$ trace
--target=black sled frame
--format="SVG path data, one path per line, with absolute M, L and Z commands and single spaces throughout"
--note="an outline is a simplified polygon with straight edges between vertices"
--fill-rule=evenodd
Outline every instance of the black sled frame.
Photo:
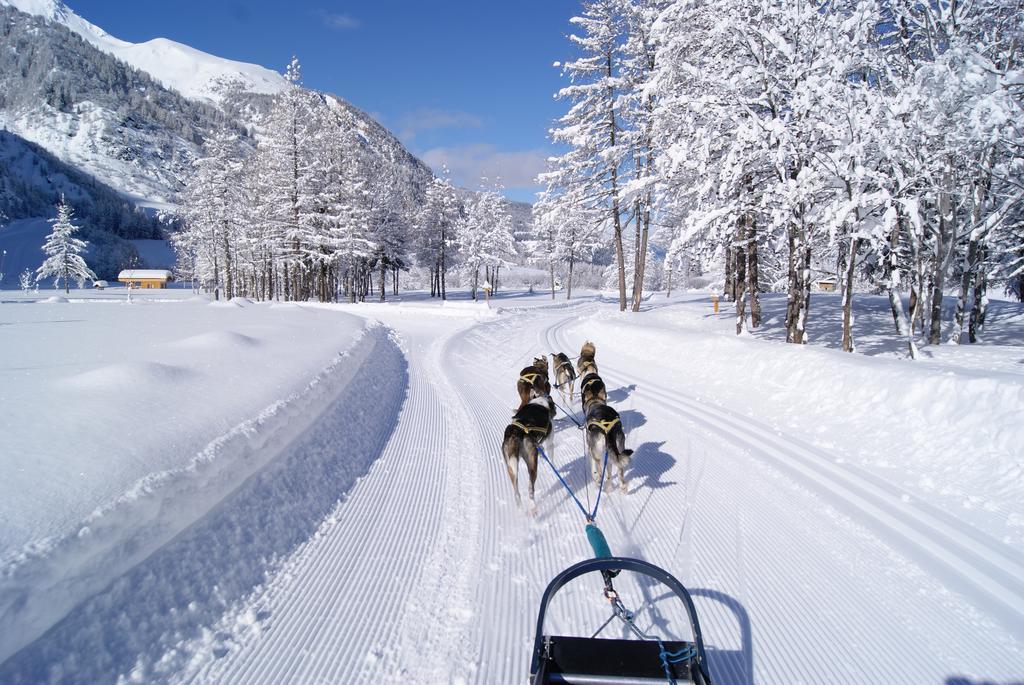
M 699 622 L 693 602 L 687 590 L 676 578 L 659 567 L 637 559 L 621 557 L 607 557 L 583 561 L 563 571 L 550 582 L 541 600 L 531 664 L 530 681 L 532 685 L 564 684 L 581 685 L 646 685 L 669 682 L 661 655 L 661 649 L 673 654 L 690 653 L 690 658 L 667 662 L 674 682 L 711 685 Z M 634 640 L 557 636 L 544 634 L 545 617 L 551 599 L 567 583 L 584 574 L 624 570 L 648 576 L 668 586 L 685 606 L 691 626 L 694 641 L 662 641 L 661 646 L 655 640 Z

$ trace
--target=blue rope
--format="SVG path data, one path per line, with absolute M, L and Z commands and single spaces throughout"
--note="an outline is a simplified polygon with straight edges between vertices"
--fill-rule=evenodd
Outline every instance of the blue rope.
M 566 416 L 570 418 L 577 427 L 581 429 L 583 428 L 583 424 L 581 423 L 575 418 L 574 413 L 567 410 L 561 405 L 552 397 L 549 396 L 552 401 Z
M 657 638 L 659 649 L 659 655 L 667 680 L 672 685 L 676 685 L 676 681 L 672 673 L 670 665 L 690 661 L 696 656 L 696 650 L 694 646 L 690 645 L 676 652 L 667 652 L 661 639 Z
M 540 454 L 550 467 L 585 517 L 589 523 L 594 521 L 599 507 L 608 458 L 608 450 L 605 451 L 598 491 L 597 499 L 592 513 L 588 513 L 584 506 L 572 490 L 572 489 L 546 454 L 542 447 L 539 444 L 537 447 Z

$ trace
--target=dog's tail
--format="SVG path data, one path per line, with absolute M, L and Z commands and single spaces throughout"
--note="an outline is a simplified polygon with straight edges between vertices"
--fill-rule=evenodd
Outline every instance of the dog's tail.
M 609 446 L 614 450 L 617 462 L 624 468 L 631 462 L 634 450 L 624 448 L 625 435 L 623 431 L 618 430 L 614 440 L 608 440 Z

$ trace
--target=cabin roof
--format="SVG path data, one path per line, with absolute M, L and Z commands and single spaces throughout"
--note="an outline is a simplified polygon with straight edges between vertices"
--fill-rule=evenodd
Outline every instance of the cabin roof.
M 124 270 L 119 273 L 118 280 L 141 280 L 145 279 L 164 280 L 171 280 L 173 274 L 168 270 L 142 269 L 135 269 L 133 270 Z

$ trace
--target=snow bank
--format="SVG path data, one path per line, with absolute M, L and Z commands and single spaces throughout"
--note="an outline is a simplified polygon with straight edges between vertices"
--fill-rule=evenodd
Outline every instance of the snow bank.
M 42 546 L 77 532 L 77 524 L 93 511 L 120 496 L 133 483 L 150 474 L 180 467 L 218 435 L 254 416 L 276 400 L 299 391 L 340 352 L 349 348 L 364 325 L 360 319 L 335 312 L 308 310 L 273 310 L 265 304 L 225 309 L 206 307 L 206 300 L 191 301 L 189 291 L 138 291 L 127 305 L 124 291 L 83 292 L 83 299 L 55 305 L 20 293 L 6 293 L 0 306 L 0 413 L 3 417 L 4 477 L 0 483 L 0 561 L 24 548 Z
M 208 512 L 312 424 L 332 398 L 340 392 L 387 337 L 386 331 L 378 328 L 361 335 L 349 351 L 336 359 L 302 389 L 264 408 L 255 419 L 245 420 L 211 442 L 177 467 L 144 476 L 76 524 L 71 534 L 35 541 L 16 550 L 6 550 L 0 564 L 0 622 L 6 627 L 0 639 L 0 661 L 36 637 L 83 599 L 100 590 Z M 156 363 L 112 364 L 65 381 L 94 390 L 129 390 L 136 385 L 149 397 L 162 395 L 170 384 L 180 384 L 184 370 Z M 147 445 L 143 449 L 159 450 L 160 445 Z M 64 455 L 67 462 L 74 462 L 72 455 Z
M 149 475 L 133 485 L 122 497 L 90 514 L 78 531 L 47 550 L 7 562 L 0 574 L 0 614 L 5 630 L 0 638 L 0 662 L 56 624 L 49 634 L 0 668 L 0 680 L 43 680 L 72 667 L 79 682 L 96 682 L 133 665 L 119 660 L 168 647 L 203 620 L 209 621 L 264 578 L 269 566 L 307 538 L 359 474 L 363 474 L 385 443 L 405 392 L 404 359 L 387 329 L 374 325 L 301 391 L 278 401 L 216 439 L 181 468 Z M 328 448 L 319 432 L 327 430 L 348 434 L 347 444 L 355 451 L 348 459 Z M 94 656 L 88 662 L 62 663 L 69 641 Z M 127 620 L 134 628 L 113 646 L 108 636 Z M 364 397 L 371 377 L 382 386 L 371 398 Z

